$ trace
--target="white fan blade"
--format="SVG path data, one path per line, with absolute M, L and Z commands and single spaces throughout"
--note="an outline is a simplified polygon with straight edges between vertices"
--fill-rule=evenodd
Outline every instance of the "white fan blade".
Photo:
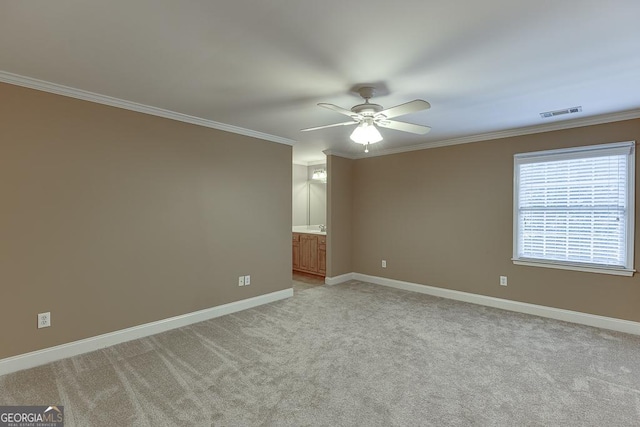
M 359 115 L 351 111 L 335 105 L 334 104 L 324 103 L 319 103 L 318 106 L 332 110 L 339 113 L 350 117 L 355 119 L 359 118 Z
M 381 120 L 374 122 L 381 127 L 412 133 L 417 134 L 424 134 L 428 133 L 431 129 L 431 127 L 390 120 Z
M 425 110 L 431 107 L 429 103 L 423 100 L 415 100 L 393 107 L 389 108 L 380 112 L 375 115 L 378 116 L 382 115 L 386 118 L 391 118 L 400 116 L 419 111 Z
M 322 129 L 340 126 L 355 125 L 359 123 L 356 121 L 349 121 L 351 122 L 346 122 L 328 125 L 310 128 L 303 129 L 301 130 L 302 132 L 313 131 L 317 130 Z

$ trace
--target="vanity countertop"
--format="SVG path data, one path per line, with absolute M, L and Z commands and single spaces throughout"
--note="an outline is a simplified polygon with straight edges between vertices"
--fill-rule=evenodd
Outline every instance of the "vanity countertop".
M 322 235 L 326 235 L 326 231 L 320 231 L 319 226 L 317 225 L 312 225 L 308 226 L 304 225 L 305 226 L 293 226 L 292 228 L 292 232 L 301 233 L 311 234 Z

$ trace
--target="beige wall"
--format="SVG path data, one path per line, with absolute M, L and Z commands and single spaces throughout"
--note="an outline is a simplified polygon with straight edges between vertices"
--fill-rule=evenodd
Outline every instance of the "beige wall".
M 353 191 L 353 165 L 355 161 L 330 154 L 327 158 L 327 172 L 328 176 L 327 187 L 327 263 L 326 277 L 333 277 L 352 272 L 352 229 L 353 219 L 352 215 Z
M 11 356 L 178 315 L 291 287 L 291 147 L 274 143 L 0 83 L 0 284 L 1 288 L 0 331 L 0 358 Z M 36 313 L 51 311 L 53 327 L 36 330 Z M 237 287 L 237 276 L 251 274 L 251 287 Z
M 640 119 L 622 122 L 425 150 L 355 161 L 353 172 L 353 234 L 353 271 L 366 274 L 542 305 L 636 321 L 640 321 L 640 276 L 628 277 L 512 265 L 512 239 L 513 157 L 515 153 L 640 139 Z M 508 287 L 499 286 L 499 275 L 508 275 Z M 388 268 L 381 269 L 380 260 L 387 259 Z M 636 238 L 636 252 L 640 251 L 640 241 Z M 640 227 L 636 219 L 636 236 Z

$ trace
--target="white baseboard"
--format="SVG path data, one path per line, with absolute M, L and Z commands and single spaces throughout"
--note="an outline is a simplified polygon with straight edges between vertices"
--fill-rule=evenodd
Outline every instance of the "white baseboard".
M 125 329 L 36 351 L 7 358 L 0 360 L 0 376 L 10 373 L 38 366 L 66 358 L 101 349 L 106 347 L 152 335 L 237 312 L 291 297 L 293 296 L 293 288 L 283 290 L 222 305 L 186 314 Z
M 357 273 L 352 273 L 350 279 L 419 293 L 486 306 L 544 317 L 574 323 L 632 334 L 640 335 L 640 323 L 626 320 L 590 314 L 521 302 L 458 291 L 391 279 Z
M 334 285 L 346 282 L 346 281 L 353 280 L 353 277 L 354 273 L 349 273 L 345 274 L 333 277 L 325 277 L 325 284 L 330 285 Z

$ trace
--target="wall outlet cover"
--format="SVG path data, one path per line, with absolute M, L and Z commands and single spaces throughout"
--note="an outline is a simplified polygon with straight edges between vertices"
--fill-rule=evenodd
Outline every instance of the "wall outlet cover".
M 244 275 L 244 284 L 245 286 L 249 286 L 251 282 L 251 277 L 250 275 L 246 275 L 245 277 Z
M 51 315 L 50 311 L 45 313 L 40 313 L 37 315 L 38 321 L 38 328 L 43 328 L 52 326 L 51 325 Z
M 239 286 L 244 286 L 245 284 L 245 276 L 239 276 L 238 285 Z

